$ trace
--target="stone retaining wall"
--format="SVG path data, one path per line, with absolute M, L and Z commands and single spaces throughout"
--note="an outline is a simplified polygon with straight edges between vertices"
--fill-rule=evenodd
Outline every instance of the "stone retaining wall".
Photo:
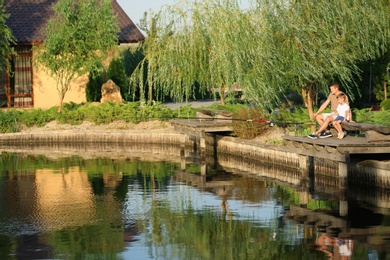
M 155 144 L 176 144 L 189 146 L 194 142 L 190 140 L 189 136 L 174 132 L 157 132 L 139 131 L 135 132 L 131 131 L 94 131 L 90 132 L 86 131 L 50 131 L 52 132 L 32 133 L 24 133 L 2 134 L 0 136 L 0 144 L 5 145 L 25 143 L 23 144 L 64 143 L 132 143 Z
M 0 146 L 7 147 L 30 146 L 39 149 L 47 144 L 84 144 L 85 152 L 92 148 L 98 144 L 120 144 L 122 145 L 139 144 L 141 150 L 150 151 L 147 147 L 147 144 L 180 146 L 181 148 L 188 147 L 186 150 L 194 150 L 195 147 L 199 147 L 199 138 L 174 131 L 123 131 L 113 130 L 115 131 L 63 131 L 31 132 L 7 134 L 0 134 Z M 285 150 L 283 146 L 269 145 L 254 142 L 253 140 L 246 140 L 230 137 L 214 137 L 208 136 L 206 139 L 206 152 L 213 153 L 216 147 L 217 153 L 232 156 L 229 160 L 220 161 L 228 168 L 233 168 L 238 165 L 239 158 L 243 158 L 247 161 L 254 160 L 254 165 L 246 167 L 248 171 L 254 173 L 259 162 L 263 164 L 272 165 L 269 167 L 280 166 L 295 170 L 290 170 L 293 176 L 289 176 L 287 171 L 283 171 L 281 178 L 285 181 L 292 183 L 296 183 L 298 179 L 302 177 L 299 171 L 299 155 Z M 356 163 L 348 174 L 349 178 L 353 182 L 367 184 L 373 186 L 386 188 L 390 187 L 390 170 L 389 163 L 382 163 L 374 161 L 370 163 Z M 334 162 L 326 162 L 320 161 L 315 169 L 316 174 L 318 173 L 332 177 L 337 177 L 337 168 Z M 265 173 L 272 178 L 278 178 L 279 174 L 269 173 Z M 245 167 L 240 164 L 239 168 L 244 169 Z

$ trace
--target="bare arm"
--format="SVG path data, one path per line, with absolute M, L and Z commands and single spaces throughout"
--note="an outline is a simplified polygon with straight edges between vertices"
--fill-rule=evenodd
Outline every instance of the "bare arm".
M 353 121 L 352 114 L 352 110 L 350 107 L 349 112 L 349 122 L 354 122 L 356 121 Z
M 317 111 L 317 112 L 313 114 L 313 118 L 314 118 L 319 114 L 329 105 L 330 101 L 328 98 L 320 107 Z

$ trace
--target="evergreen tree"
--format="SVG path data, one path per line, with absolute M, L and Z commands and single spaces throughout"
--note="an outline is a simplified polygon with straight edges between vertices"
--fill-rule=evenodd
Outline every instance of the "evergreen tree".
M 14 53 L 13 49 L 11 46 L 15 44 L 15 40 L 11 30 L 6 24 L 6 20 L 9 16 L 6 12 L 4 5 L 4 0 L 0 0 L 0 36 L 1 34 L 0 41 L 0 71 L 5 70 L 3 71 L 8 71 L 10 67 L 9 60 L 10 56 Z

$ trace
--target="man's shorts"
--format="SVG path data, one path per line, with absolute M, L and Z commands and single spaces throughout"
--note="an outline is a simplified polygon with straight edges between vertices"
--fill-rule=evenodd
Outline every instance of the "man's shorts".
M 332 113 L 322 113 L 324 120 L 324 122 L 327 118 L 328 117 L 332 115 Z

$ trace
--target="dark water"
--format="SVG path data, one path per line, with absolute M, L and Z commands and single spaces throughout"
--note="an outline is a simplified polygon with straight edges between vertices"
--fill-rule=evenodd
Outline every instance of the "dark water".
M 86 159 L 77 156 L 52 159 L 45 156 L 36 156 L 11 153 L 1 153 L 0 165 L 0 259 L 390 259 L 390 211 L 386 203 L 388 194 L 384 191 L 365 191 L 358 189 L 343 193 L 331 192 L 327 195 L 325 186 L 319 192 L 264 178 L 229 173 L 219 170 L 207 169 L 207 177 L 201 175 L 202 166 L 195 162 L 189 163 L 184 172 L 179 162 L 149 161 L 131 158 L 105 158 L 101 157 Z

